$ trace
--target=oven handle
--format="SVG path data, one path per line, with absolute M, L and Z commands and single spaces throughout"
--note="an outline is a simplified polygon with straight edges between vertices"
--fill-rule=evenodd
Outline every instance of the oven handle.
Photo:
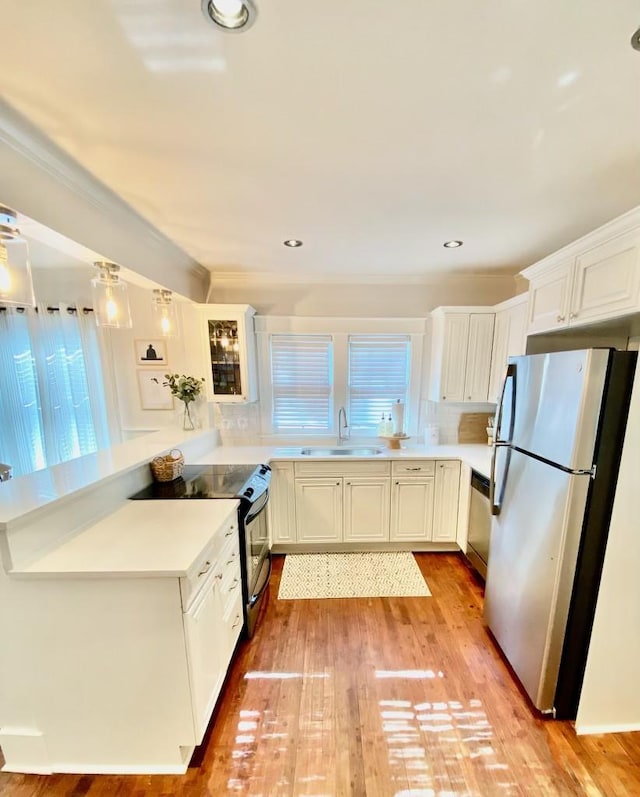
M 267 489 L 263 495 L 261 503 L 251 505 L 249 513 L 245 516 L 244 520 L 245 526 L 249 523 L 253 522 L 258 515 L 265 509 L 269 499 L 269 490 Z
M 258 581 L 262 581 L 261 585 L 250 597 L 248 603 L 249 608 L 252 608 L 259 600 L 269 583 L 272 567 L 271 555 L 269 551 L 263 563 Z M 266 577 L 262 578 L 265 571 L 265 563 L 267 567 Z

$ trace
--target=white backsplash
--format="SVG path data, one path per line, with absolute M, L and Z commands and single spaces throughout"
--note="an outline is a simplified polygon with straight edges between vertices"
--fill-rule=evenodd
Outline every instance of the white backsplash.
M 214 426 L 218 430 L 222 445 L 260 445 L 260 423 L 259 402 L 249 404 L 223 403 L 217 403 L 213 404 L 212 418 Z
M 458 403 L 423 401 L 420 427 L 422 431 L 429 425 L 433 424 L 439 428 L 439 443 L 445 445 L 458 443 L 458 431 L 461 415 L 465 413 L 486 413 L 493 416 L 496 408 L 494 403 Z M 425 441 L 423 436 L 421 442 Z

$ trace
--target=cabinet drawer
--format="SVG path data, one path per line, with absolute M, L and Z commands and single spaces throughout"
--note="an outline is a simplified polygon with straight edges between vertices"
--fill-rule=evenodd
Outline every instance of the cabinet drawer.
M 202 553 L 191 568 L 187 576 L 180 578 L 180 584 L 181 598 L 183 611 L 187 611 L 212 569 L 222 567 L 238 544 L 238 531 L 237 518 L 234 513 L 234 517 L 221 527 L 220 527 Z
M 386 460 L 354 460 L 347 462 L 341 461 L 295 462 L 295 477 L 340 477 L 344 476 L 375 475 L 389 476 L 390 471 L 390 463 Z
M 435 460 L 401 460 L 392 462 L 392 476 L 433 476 L 435 473 Z

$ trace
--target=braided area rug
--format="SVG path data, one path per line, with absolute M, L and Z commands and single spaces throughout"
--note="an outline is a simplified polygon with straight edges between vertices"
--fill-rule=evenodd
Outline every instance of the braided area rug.
M 410 552 L 352 552 L 346 553 L 320 553 L 286 554 L 278 595 L 278 599 L 312 599 L 337 598 L 431 596 L 430 591 L 414 557 Z

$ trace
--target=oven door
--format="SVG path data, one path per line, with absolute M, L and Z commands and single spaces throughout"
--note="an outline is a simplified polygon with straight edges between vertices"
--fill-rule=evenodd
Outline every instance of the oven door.
M 243 522 L 247 587 L 245 611 L 246 617 L 246 627 L 248 636 L 252 637 L 258 615 L 262 598 L 268 585 L 271 569 L 271 560 L 268 541 L 268 534 L 266 516 L 266 509 L 269 498 L 268 489 L 250 508 Z

